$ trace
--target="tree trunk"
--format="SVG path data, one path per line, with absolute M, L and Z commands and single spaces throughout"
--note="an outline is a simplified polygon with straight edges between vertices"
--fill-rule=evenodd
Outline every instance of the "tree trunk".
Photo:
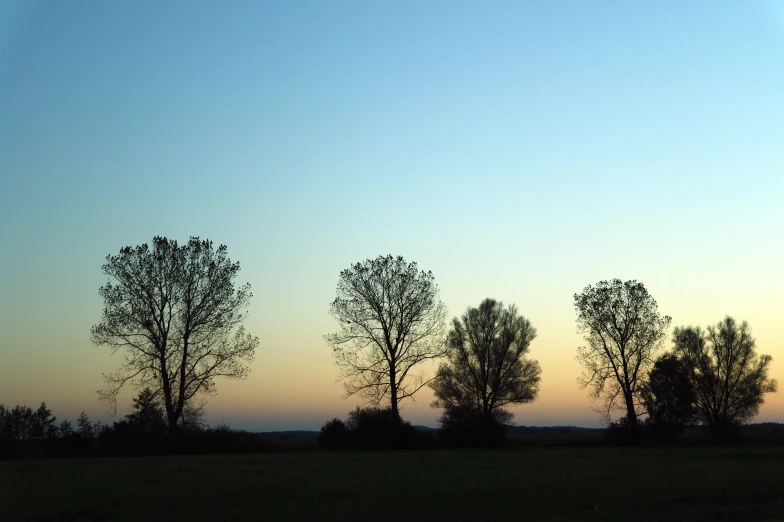
M 638 427 L 637 416 L 634 407 L 633 398 L 631 393 L 626 392 L 624 396 L 626 404 L 627 412 L 626 418 L 629 430 L 634 435 L 637 431 L 637 425 Z
M 391 404 L 391 408 L 392 414 L 396 422 L 400 421 L 399 409 L 398 408 L 397 388 L 394 382 L 394 372 L 390 372 L 390 376 L 392 380 L 390 386 Z

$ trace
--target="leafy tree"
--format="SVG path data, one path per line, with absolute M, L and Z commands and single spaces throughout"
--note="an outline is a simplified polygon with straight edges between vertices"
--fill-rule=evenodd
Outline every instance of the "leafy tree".
M 536 336 L 536 330 L 527 319 L 518 314 L 514 304 L 505 309 L 502 303 L 491 299 L 485 299 L 478 308 L 469 308 L 461 319 L 454 318 L 452 327 L 447 336 L 447 361 L 441 364 L 434 379 L 430 384 L 437 398 L 432 405 L 446 409 L 441 425 L 453 426 L 462 421 L 474 426 L 486 426 L 493 432 L 498 431 L 494 424 L 502 426 L 513 416 L 504 410 L 505 406 L 530 402 L 536 397 L 540 380 L 541 370 L 537 362 L 526 357 L 532 341 Z
M 647 422 L 653 429 L 655 434 L 665 440 L 670 441 L 683 431 L 684 427 L 694 419 L 695 411 L 693 404 L 695 399 L 694 389 L 692 385 L 688 366 L 674 354 L 666 353 L 657 359 L 649 375 L 648 382 L 643 391 L 642 396 L 648 416 Z
M 579 348 L 577 358 L 585 369 L 579 381 L 583 388 L 590 388 L 592 398 L 603 400 L 605 416 L 609 419 L 610 411 L 617 408 L 625 408 L 627 428 L 636 434 L 641 395 L 656 353 L 661 347 L 671 320 L 670 316 L 661 316 L 658 312 L 657 303 L 642 284 L 633 280 L 624 282 L 615 278 L 611 281 L 601 281 L 594 286 L 587 286 L 582 293 L 574 295 L 578 331 L 584 334 L 587 345 Z
M 764 394 L 775 392 L 777 388 L 776 381 L 768 378 L 769 365 L 772 359 L 769 355 L 757 355 L 750 327 L 745 321 L 739 324 L 732 318 L 728 316 L 714 326 L 708 326 L 707 333 L 698 327 L 676 327 L 674 334 L 675 349 L 688 368 L 695 393 L 695 404 L 698 418 L 708 427 L 717 441 L 726 441 L 736 432 L 739 425 L 754 417 L 763 401 Z
M 442 337 L 446 312 L 445 305 L 439 300 L 438 289 L 431 272 L 419 271 L 415 262 L 407 263 L 403 258 L 390 255 L 355 264 L 341 272 L 336 296 L 329 311 L 340 323 L 340 332 L 325 336 L 333 351 L 347 395 L 359 394 L 377 405 L 388 397 L 393 416 L 399 419 L 399 403 L 414 394 L 429 382 L 414 369 L 422 362 L 442 356 L 444 349 Z
M 246 315 L 244 311 L 252 295 L 248 284 L 235 289 L 234 281 L 241 267 L 229 259 L 225 244 L 215 249 L 211 241 L 192 238 L 184 245 L 162 237 L 155 237 L 151 246 L 123 247 L 118 255 L 108 255 L 102 271 L 111 278 L 99 291 L 104 303 L 102 321 L 91 329 L 93 343 L 111 347 L 113 353 L 123 348 L 126 357 L 117 372 L 105 376 L 106 388 L 99 394 L 115 408 L 117 394 L 124 385 L 129 384 L 139 388 L 150 387 L 155 393 L 160 392 L 170 432 L 175 431 L 186 405 L 199 394 L 216 392 L 215 378 L 246 378 L 259 340 L 246 333 L 241 324 Z
M 335 418 L 324 424 L 319 433 L 318 438 L 318 445 L 325 449 L 349 449 L 351 442 L 351 431 L 341 419 Z
M 145 388 L 140 391 L 137 397 L 133 399 L 132 408 L 134 410 L 125 417 L 127 422 L 141 432 L 148 433 L 154 433 L 166 430 L 166 418 L 157 393 L 149 388 Z
M 9 410 L 0 404 L 0 439 L 9 440 L 26 440 L 52 438 L 57 435 L 56 417 L 53 416 L 51 410 L 47 408 L 45 402 L 42 402 L 38 409 L 34 410 L 27 406 L 17 405 Z
M 52 438 L 56 433 L 56 427 L 55 423 L 56 419 L 51 410 L 47 408 L 46 403 L 42 402 L 37 410 L 33 414 L 31 418 L 30 437 L 35 439 L 46 438 Z
M 72 424 L 67 420 L 63 420 L 60 424 L 59 429 L 59 433 L 61 437 L 66 439 L 74 437 L 74 432 Z
M 77 421 L 77 429 L 76 433 L 79 437 L 84 438 L 93 438 L 95 434 L 94 428 L 92 423 L 89 418 L 84 411 L 82 411 Z

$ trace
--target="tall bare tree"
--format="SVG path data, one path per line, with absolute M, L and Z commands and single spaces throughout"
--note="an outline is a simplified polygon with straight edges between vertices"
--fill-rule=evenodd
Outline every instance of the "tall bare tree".
M 751 330 L 747 322 L 738 323 L 728 316 L 714 326 L 709 326 L 706 334 L 700 327 L 679 327 L 674 330 L 675 351 L 688 368 L 695 392 L 695 404 L 699 419 L 708 426 L 716 440 L 725 440 L 737 425 L 750 419 L 757 414 L 765 393 L 776 392 L 777 382 L 767 377 L 772 358 L 768 355 L 756 355 L 755 341 L 751 335 Z
M 637 431 L 637 412 L 641 406 L 641 395 L 656 354 L 661 347 L 672 318 L 668 316 L 661 316 L 658 312 L 657 303 L 641 283 L 633 280 L 624 282 L 615 278 L 611 281 L 602 281 L 593 286 L 586 287 L 582 293 L 574 295 L 578 331 L 584 334 L 587 345 L 578 348 L 577 358 L 585 369 L 579 381 L 583 388 L 589 388 L 593 398 L 604 402 L 603 410 L 608 419 L 612 409 L 625 408 L 625 418 L 630 430 Z
M 340 273 L 336 297 L 329 310 L 340 324 L 340 332 L 325 337 L 341 370 L 340 376 L 348 397 L 357 393 L 377 405 L 387 397 L 390 401 L 393 414 L 399 420 L 398 404 L 403 400 L 412 396 L 428 382 L 415 368 L 425 361 L 443 356 L 444 350 L 443 334 L 447 307 L 439 299 L 438 289 L 431 272 L 420 271 L 415 262 L 408 263 L 402 258 L 389 255 L 355 264 Z
M 448 410 L 458 410 L 470 412 L 488 418 L 494 418 L 500 411 L 501 417 L 506 418 L 504 406 L 530 402 L 536 398 L 541 372 L 538 362 L 526 357 L 531 343 L 536 336 L 536 330 L 527 319 L 518 314 L 514 304 L 505 309 L 502 303 L 492 299 L 486 299 L 476 308 L 469 308 L 461 319 L 455 318 L 447 337 L 447 361 L 440 365 L 436 377 L 430 384 L 437 398 L 433 405 Z
M 194 237 L 182 245 L 162 237 L 154 237 L 151 246 L 123 247 L 118 255 L 108 255 L 102 270 L 111 279 L 98 290 L 104 302 L 102 321 L 91 328 L 92 340 L 96 345 L 109 345 L 113 352 L 123 349 L 125 357 L 118 372 L 104 375 L 106 387 L 98 394 L 116 408 L 117 393 L 127 384 L 140 388 L 148 387 L 156 394 L 161 393 L 170 432 L 174 432 L 184 409 L 199 394 L 212 394 L 216 392 L 215 379 L 219 377 L 245 378 L 249 371 L 248 364 L 253 358 L 259 340 L 247 333 L 241 323 L 246 317 L 246 307 L 252 295 L 248 284 L 235 288 L 234 280 L 240 269 L 239 263 L 230 261 L 225 244 L 214 250 L 212 242 Z

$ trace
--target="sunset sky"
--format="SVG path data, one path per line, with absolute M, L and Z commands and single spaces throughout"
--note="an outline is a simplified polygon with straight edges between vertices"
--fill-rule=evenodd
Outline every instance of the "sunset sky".
M 773 355 L 772 378 L 784 379 L 784 2 L 678 1 L 650 2 L 520 1 L 498 2 L 300 2 L 73 2 L 12 1 L 0 3 L 0 401 L 6 405 L 48 403 L 59 419 L 75 420 L 82 409 L 95 419 L 111 419 L 94 392 L 122 357 L 90 342 L 90 327 L 101 320 L 104 257 L 161 235 L 184 242 L 194 235 L 228 245 L 229 257 L 241 263 L 240 283 L 249 282 L 254 293 L 245 327 L 261 340 L 248 380 L 218 382 L 218 394 L 207 403 L 207 421 L 255 430 L 316 429 L 331 417 L 344 416 L 358 401 L 345 399 L 325 335 L 338 329 L 329 313 L 340 271 L 355 262 L 385 254 L 401 255 L 433 273 L 452 318 L 489 296 L 517 306 L 539 331 L 530 351 L 544 371 L 538 400 L 514 409 L 516 424 L 599 426 L 599 415 L 577 382 L 580 372 L 573 294 L 602 279 L 641 280 L 675 325 L 712 325 L 727 315 L 750 322 L 759 352 Z M 427 389 L 401 409 L 407 421 L 434 426 L 439 414 Z M 757 420 L 784 422 L 784 391 L 767 396 Z M 127 413 L 130 391 L 118 411 Z

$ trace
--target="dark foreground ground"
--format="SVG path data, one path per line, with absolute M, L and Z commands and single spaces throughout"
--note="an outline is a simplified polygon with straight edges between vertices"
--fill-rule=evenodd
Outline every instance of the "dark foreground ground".
M 658 449 L 540 448 L 500 451 L 440 451 L 417 453 L 294 453 L 0 462 L 0 520 L 72 521 L 135 520 L 168 521 L 277 520 L 318 521 L 481 521 L 504 520 L 690 521 L 709 520 L 768 521 L 784 518 L 784 447 Z

